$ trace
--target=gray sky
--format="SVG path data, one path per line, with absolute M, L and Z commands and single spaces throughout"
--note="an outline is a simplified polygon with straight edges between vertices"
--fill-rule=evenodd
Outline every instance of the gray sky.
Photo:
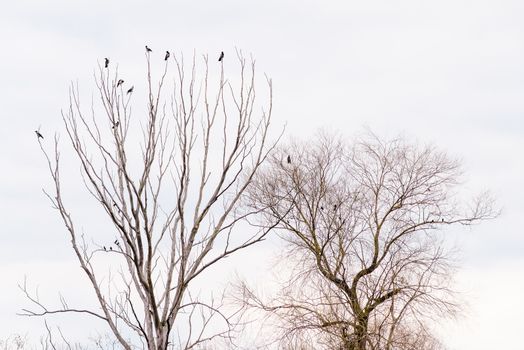
M 82 290 L 70 281 L 83 281 L 78 265 L 69 251 L 66 233 L 40 189 L 49 185 L 49 178 L 33 131 L 40 126 L 47 142 L 55 131 L 62 132 L 60 109 L 66 107 L 68 83 L 78 79 L 81 89 L 89 93 L 93 91 L 92 75 L 97 63 L 107 57 L 129 75 L 140 77 L 144 70 L 143 46 L 148 43 L 160 60 L 166 49 L 191 55 L 193 51 L 210 54 L 213 59 L 222 49 L 231 57 L 236 47 L 256 58 L 259 72 L 265 72 L 274 80 L 275 120 L 277 128 L 287 123 L 287 135 L 303 137 L 322 127 L 350 135 L 369 127 L 380 135 L 392 136 L 400 133 L 423 142 L 431 142 L 463 160 L 467 190 L 492 190 L 504 212 L 498 219 L 453 235 L 462 247 L 462 261 L 457 283 L 470 303 L 466 315 L 440 329 L 445 344 L 456 350 L 503 348 L 514 349 L 521 344 L 524 285 L 524 234 L 520 220 L 524 215 L 523 195 L 524 163 L 524 57 L 524 2 L 518 0 L 366 1 L 155 1 L 20 1 L 5 2 L 0 13 L 0 37 L 3 49 L 0 58 L 1 151 L 0 194 L 0 271 L 2 290 L 0 301 L 0 339 L 12 333 L 42 330 L 42 321 L 17 317 L 15 313 L 27 305 L 17 287 L 26 274 L 32 285 L 38 285 L 42 296 L 56 297 L 58 289 L 74 300 L 82 300 Z M 78 198 L 72 211 L 81 211 L 85 204 Z M 72 163 L 64 165 L 73 175 L 79 167 Z

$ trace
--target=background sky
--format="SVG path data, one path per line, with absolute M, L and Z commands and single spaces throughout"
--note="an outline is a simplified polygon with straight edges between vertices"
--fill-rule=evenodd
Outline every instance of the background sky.
M 503 211 L 499 218 L 470 229 L 450 232 L 462 250 L 456 285 L 469 305 L 462 316 L 438 327 L 443 341 L 450 349 L 522 349 L 524 277 L 524 235 L 521 220 L 524 216 L 524 156 L 524 2 L 518 0 L 292 1 L 288 0 L 240 1 L 129 1 L 69 0 L 29 1 L 22 0 L 3 3 L 0 13 L 0 80 L 0 277 L 0 339 L 14 333 L 37 334 L 43 330 L 42 321 L 15 316 L 22 307 L 28 306 L 17 286 L 26 275 L 31 286 L 38 286 L 42 299 L 55 300 L 59 290 L 71 300 L 83 302 L 86 291 L 64 229 L 41 189 L 49 186 L 49 177 L 33 131 L 39 127 L 47 139 L 56 131 L 63 133 L 60 110 L 68 105 L 68 84 L 75 80 L 86 93 L 94 92 L 92 75 L 97 63 L 107 57 L 130 75 L 141 76 L 145 69 L 143 49 L 147 43 L 160 62 L 164 51 L 208 53 L 212 60 L 223 49 L 230 58 L 236 48 L 256 58 L 259 73 L 267 73 L 274 82 L 274 125 L 278 128 L 286 124 L 286 136 L 306 137 L 322 127 L 351 136 L 366 127 L 384 137 L 402 134 L 411 139 L 434 144 L 463 161 L 467 191 L 491 190 Z M 260 272 L 268 266 L 265 254 L 274 248 L 264 246 L 249 253 Z M 98 215 L 77 198 L 71 209 L 88 219 Z M 66 173 L 77 174 L 78 166 L 74 162 L 64 164 Z M 71 332 L 80 328 L 75 318 L 69 318 Z

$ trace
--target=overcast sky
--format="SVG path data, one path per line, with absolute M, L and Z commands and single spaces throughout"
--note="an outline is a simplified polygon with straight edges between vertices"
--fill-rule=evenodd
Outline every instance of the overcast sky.
M 144 71 L 144 45 L 148 44 L 159 61 L 165 51 L 208 53 L 214 59 L 222 49 L 229 58 L 237 48 L 256 57 L 259 72 L 272 76 L 274 87 L 274 123 L 277 128 L 287 124 L 286 135 L 304 137 L 321 127 L 352 135 L 367 127 L 380 135 L 389 136 L 400 134 L 421 142 L 431 142 L 464 162 L 466 188 L 476 191 L 491 189 L 503 211 L 499 218 L 468 230 L 452 233 L 462 249 L 457 285 L 469 303 L 466 315 L 439 328 L 443 342 L 454 350 L 515 349 L 521 348 L 524 307 L 524 234 L 521 221 L 524 216 L 524 37 L 524 4 L 521 0 L 361 1 L 300 1 L 278 0 L 250 1 L 131 1 L 67 0 L 30 1 L 5 1 L 0 12 L 0 36 L 2 47 L 0 58 L 0 162 L 0 277 L 0 339 L 10 334 L 42 331 L 42 320 L 29 320 L 15 315 L 26 303 L 17 286 L 26 276 L 33 286 L 39 285 L 41 295 L 56 297 L 58 289 L 75 301 L 82 301 L 80 270 L 69 249 L 66 233 L 41 190 L 49 185 L 49 177 L 33 131 L 38 127 L 46 137 L 62 131 L 60 110 L 67 106 L 67 85 L 74 79 L 86 93 L 94 92 L 92 75 L 97 63 L 108 57 L 129 75 L 140 76 Z M 64 164 L 75 173 L 77 164 Z M 71 210 L 82 211 L 82 202 Z

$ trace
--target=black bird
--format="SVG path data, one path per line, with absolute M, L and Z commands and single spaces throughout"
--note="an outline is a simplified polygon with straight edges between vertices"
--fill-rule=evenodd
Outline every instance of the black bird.
M 441 222 L 444 222 L 444 218 L 443 219 L 442 217 Z
M 322 210 L 324 210 L 324 207 L 322 206 L 319 208 Z
M 291 164 L 291 158 L 289 154 L 287 157 L 287 163 L 290 164 Z
M 149 54 L 149 52 L 153 52 L 152 51 L 146 44 L 145 48 L 147 53 L 148 52 Z
M 41 139 L 40 138 L 44 139 L 43 135 L 37 130 L 35 130 L 36 136 L 37 134 L 37 139 Z
M 124 80 L 120 79 L 119 79 L 117 83 L 117 87 L 118 87 L 124 83 Z
M 335 211 L 337 209 L 337 205 L 335 204 L 333 208 Z
M 224 56 L 224 53 L 225 52 L 221 51 L 218 61 L 221 62 L 223 60 Z
M 104 251 L 107 251 L 107 249 L 104 245 L 103 247 Z
M 104 59 L 105 61 L 104 67 L 107 68 L 108 68 L 109 63 L 109 59 L 107 58 Z
M 170 56 L 170 52 L 168 51 L 166 51 L 165 57 L 165 61 L 167 61 Z
M 119 245 L 119 244 L 118 240 L 116 240 L 113 242 L 117 245 Z
M 113 250 L 111 246 L 110 245 L 109 249 L 111 252 Z
M 133 92 L 134 86 L 132 86 L 127 92 L 127 94 L 129 94 Z

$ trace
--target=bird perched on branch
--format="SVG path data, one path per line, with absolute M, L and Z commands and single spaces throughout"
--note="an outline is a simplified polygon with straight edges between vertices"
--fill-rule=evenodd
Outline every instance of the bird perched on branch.
M 152 52 L 152 48 L 151 50 L 146 44 L 145 48 L 147 53 L 148 53 Z
M 44 139 L 43 135 L 37 130 L 35 130 L 36 136 L 37 134 L 37 139 L 41 139 L 40 138 Z
M 128 91 L 127 89 L 127 94 L 129 94 L 133 92 L 134 88 L 134 86 L 132 86 Z
M 103 59 L 105 60 L 104 67 L 107 68 L 108 68 L 109 63 L 109 59 L 107 58 Z
M 287 157 L 287 163 L 290 164 L 291 164 L 291 158 L 289 154 Z
M 168 51 L 167 50 L 165 56 L 164 60 L 167 61 L 170 56 L 170 52 Z
M 221 51 L 218 61 L 221 62 L 223 60 L 224 56 L 224 53 L 225 52 Z
M 117 87 L 118 87 L 124 83 L 124 80 L 120 79 L 119 79 L 117 83 Z

